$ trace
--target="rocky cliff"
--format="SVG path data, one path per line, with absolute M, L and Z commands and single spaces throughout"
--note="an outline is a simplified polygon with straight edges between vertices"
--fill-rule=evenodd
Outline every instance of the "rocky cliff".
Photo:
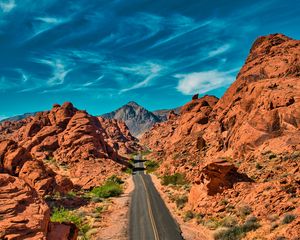
M 161 121 L 158 117 L 151 112 L 134 102 L 130 102 L 113 112 L 102 115 L 102 117 L 111 119 L 115 119 L 119 120 L 124 121 L 134 136 L 138 137 L 156 123 Z
M 262 227 L 253 233 L 248 234 L 249 239 L 263 235 L 272 240 L 277 235 L 282 235 L 289 239 L 300 235 L 299 222 L 300 202 L 299 198 L 300 190 L 300 54 L 300 41 L 291 39 L 281 34 L 274 34 L 258 38 L 254 43 L 244 65 L 237 76 L 236 80 L 229 88 L 221 99 L 210 96 L 205 96 L 199 99 L 195 98 L 182 107 L 180 116 L 173 114 L 167 122 L 157 124 L 143 136 L 142 142 L 153 150 L 152 156 L 161 162 L 159 171 L 162 175 L 178 172 L 183 173 L 192 184 L 189 196 L 188 207 L 194 211 L 203 215 L 204 222 L 212 218 L 220 220 L 229 215 L 241 221 L 238 211 L 246 205 L 251 209 L 251 213 L 261 221 Z M 270 230 L 271 221 L 269 216 L 273 214 L 280 219 L 286 214 L 298 216 L 292 223 Z
M 67 102 L 62 105 L 55 104 L 50 111 L 37 113 L 35 116 L 12 122 L 6 121 L 0 125 L 0 187 L 2 196 L 0 198 L 1 213 L 0 238 L 9 239 L 45 239 L 47 234 L 54 235 L 47 232 L 60 227 L 49 224 L 49 208 L 42 198 L 52 194 L 65 194 L 74 189 L 89 189 L 99 185 L 108 177 L 114 174 L 121 174 L 122 169 L 127 167 L 128 163 L 124 156 L 141 149 L 134 137 L 130 133 L 125 123 L 115 120 L 108 120 L 91 116 L 87 112 L 76 109 L 71 103 Z M 63 228 L 70 228 L 68 225 Z

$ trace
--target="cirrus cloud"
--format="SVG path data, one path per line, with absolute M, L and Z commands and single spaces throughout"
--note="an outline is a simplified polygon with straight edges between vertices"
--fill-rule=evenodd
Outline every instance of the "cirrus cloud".
M 14 0 L 10 0 L 8 1 L 0 1 L 0 9 L 5 13 L 7 13 L 13 10 L 16 6 L 15 2 Z

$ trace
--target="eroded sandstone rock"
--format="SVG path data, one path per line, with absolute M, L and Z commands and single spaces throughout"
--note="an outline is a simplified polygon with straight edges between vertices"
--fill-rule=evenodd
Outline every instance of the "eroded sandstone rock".
M 46 239 L 46 236 L 50 215 L 49 209 L 45 202 L 39 198 L 36 192 L 25 183 L 25 181 L 7 174 L 0 174 L 0 239 L 35 239 L 37 240 Z

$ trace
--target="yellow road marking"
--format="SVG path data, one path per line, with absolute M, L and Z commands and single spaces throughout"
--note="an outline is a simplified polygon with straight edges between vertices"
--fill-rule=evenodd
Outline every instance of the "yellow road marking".
M 141 179 L 145 189 L 147 197 L 146 195 L 146 198 L 148 207 L 148 211 L 150 218 L 151 224 L 153 229 L 155 240 L 159 240 L 159 237 L 157 229 L 153 215 L 153 213 L 150 202 L 149 198 L 149 194 L 144 180 L 142 176 L 140 175 L 139 175 Z

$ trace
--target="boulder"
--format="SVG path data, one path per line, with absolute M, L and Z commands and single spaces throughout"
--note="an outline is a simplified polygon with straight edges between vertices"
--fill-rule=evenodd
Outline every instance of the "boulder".
M 9 240 L 16 239 L 28 239 L 37 240 L 46 239 L 47 229 L 50 217 L 50 212 L 46 203 L 38 197 L 37 193 L 24 181 L 16 177 L 11 176 L 7 174 L 0 174 L 0 212 L 1 216 L 0 223 L 0 238 Z
M 78 236 L 78 230 L 75 224 L 71 223 L 61 223 L 51 222 L 49 225 L 48 229 L 47 240 L 76 240 Z

